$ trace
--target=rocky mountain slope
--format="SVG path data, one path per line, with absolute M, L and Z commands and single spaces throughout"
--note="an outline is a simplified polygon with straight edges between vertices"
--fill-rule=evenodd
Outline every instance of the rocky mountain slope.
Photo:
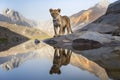
M 0 22 L 0 26 L 2 26 L 14 32 L 22 35 L 30 39 L 36 39 L 34 38 L 40 39 L 44 39 L 50 37 L 49 35 L 42 31 L 36 28 L 31 28 L 27 27 L 14 24 L 12 24 L 5 22 Z
M 4 12 L 1 14 L 0 15 L 0 21 L 7 22 L 14 24 L 25 26 L 31 27 L 36 26 L 37 26 L 37 23 L 34 21 L 26 18 L 18 12 L 11 9 L 8 9 L 8 8 L 2 11 Z
M 74 27 L 72 28 L 76 27 L 76 29 L 75 30 L 84 26 L 92 22 L 101 16 L 104 15 L 107 9 L 109 2 L 108 2 L 105 0 L 102 1 L 98 3 L 94 6 L 86 10 L 83 10 L 77 13 L 72 15 L 73 16 L 70 16 L 72 26 Z
M 106 14 L 101 17 L 92 23 L 84 27 L 82 30 L 90 31 L 94 31 L 102 33 L 106 33 L 116 35 L 118 35 L 119 37 L 120 33 L 120 21 L 119 23 L 120 19 L 120 7 L 119 9 L 120 5 L 120 1 L 118 1 L 112 4 L 109 5 L 111 6 L 109 6 L 107 11 Z M 79 29 L 78 33 L 80 31 Z

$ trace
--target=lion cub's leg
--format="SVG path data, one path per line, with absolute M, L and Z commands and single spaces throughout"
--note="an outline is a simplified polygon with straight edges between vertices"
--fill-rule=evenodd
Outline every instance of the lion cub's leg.
M 73 33 L 71 26 L 70 27 L 70 32 Z
M 58 36 L 57 35 L 57 27 L 54 27 L 54 33 L 55 33 L 54 37 Z
M 60 25 L 59 35 L 63 35 L 64 33 L 64 31 L 62 30 L 64 30 L 62 25 L 61 27 Z
M 58 36 L 58 32 L 56 31 L 58 31 L 58 27 L 54 26 L 54 33 L 55 33 L 54 37 L 57 37 Z
M 71 27 L 71 25 L 69 24 L 65 27 L 67 27 L 67 32 L 68 34 L 73 33 Z
M 70 34 L 70 30 L 68 26 L 67 29 L 67 33 Z

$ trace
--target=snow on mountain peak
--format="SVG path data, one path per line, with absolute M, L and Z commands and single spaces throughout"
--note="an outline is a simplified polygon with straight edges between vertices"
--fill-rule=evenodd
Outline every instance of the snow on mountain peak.
M 3 11 L 3 15 L 9 15 L 15 13 L 13 12 L 17 12 L 11 9 L 7 8 L 4 10 Z
M 110 4 L 108 0 L 100 0 L 100 2 L 98 4 L 99 7 L 107 8 L 109 4 Z
M 18 13 L 18 12 L 11 9 L 6 8 L 8 9 L 3 10 L 3 15 L 4 15 L 12 19 L 13 20 L 20 20 L 20 17 L 22 20 L 23 16 Z
M 2 15 L 3 15 L 1 19 L 0 20 L 1 21 L 3 21 L 16 24 L 25 26 L 34 27 L 32 26 L 37 26 L 37 22 L 36 22 L 32 20 L 28 19 L 21 14 L 17 11 L 7 8 L 5 10 L 4 8 Z

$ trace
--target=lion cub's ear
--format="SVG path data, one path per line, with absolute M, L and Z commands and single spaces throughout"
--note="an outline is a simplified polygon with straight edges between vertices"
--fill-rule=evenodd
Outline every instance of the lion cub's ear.
M 50 8 L 49 11 L 52 12 L 53 10 L 54 9 Z
M 57 8 L 59 9 L 57 9 L 60 14 L 61 10 L 62 9 Z

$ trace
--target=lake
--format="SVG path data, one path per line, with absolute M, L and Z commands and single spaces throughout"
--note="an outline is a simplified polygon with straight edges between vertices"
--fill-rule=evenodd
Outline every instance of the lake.
M 111 79 L 116 80 L 120 79 L 120 48 L 119 46 L 115 47 L 104 47 L 96 49 L 79 51 L 75 50 L 70 50 L 54 47 L 48 45 L 42 42 L 38 44 L 35 44 L 34 41 L 30 40 L 31 41 L 28 41 L 19 45 L 10 48 L 10 49 L 3 51 L 0 52 L 0 80 L 107 80 Z

